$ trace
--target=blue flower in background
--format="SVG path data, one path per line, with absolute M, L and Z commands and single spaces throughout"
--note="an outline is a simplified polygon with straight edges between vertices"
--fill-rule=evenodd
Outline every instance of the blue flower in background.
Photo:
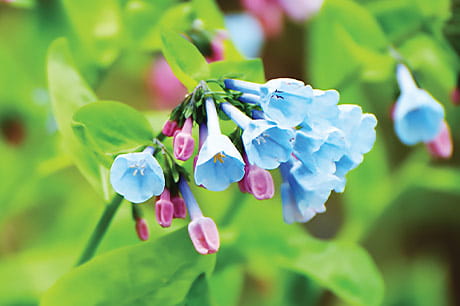
M 143 152 L 129 153 L 117 156 L 112 165 L 110 171 L 110 181 L 115 191 L 123 196 L 129 201 L 135 203 L 141 203 L 146 201 L 155 195 L 158 195 L 162 193 L 165 185 L 165 181 L 163 172 L 158 162 L 153 156 L 153 147 L 147 147 Z
M 210 135 L 204 143 L 199 153 L 194 175 L 196 184 L 198 185 L 202 185 L 206 188 L 213 191 L 221 191 L 227 188 L 231 183 L 239 181 L 244 177 L 244 162 L 241 155 L 227 136 L 223 135 Z
M 413 145 L 419 142 L 428 142 L 432 140 L 439 134 L 444 116 L 444 110 L 442 105 L 432 97 L 429 93 L 422 89 L 418 88 L 409 71 L 406 66 L 400 64 L 397 68 L 397 79 L 401 90 L 401 94 L 396 103 L 394 111 L 394 126 L 397 135 L 402 142 L 407 145 Z
M 312 87 L 308 85 L 306 87 L 303 82 L 293 79 L 285 79 L 281 78 L 271 80 L 260 87 L 260 105 L 267 116 L 272 120 L 284 126 L 291 127 L 297 126 L 304 120 L 307 115 L 313 100 L 313 91 Z
M 254 164 L 264 169 L 274 169 L 278 167 L 281 162 L 285 162 L 289 159 L 293 149 L 293 143 L 295 135 L 293 129 L 283 128 L 272 122 L 265 120 L 251 120 L 247 127 L 244 130 L 242 137 L 243 142 L 248 159 L 251 164 Z
M 225 25 L 229 32 L 230 36 L 236 47 L 243 55 L 249 58 L 255 58 L 259 56 L 264 42 L 264 35 L 262 27 L 255 17 L 249 14 L 229 14 L 225 16 Z

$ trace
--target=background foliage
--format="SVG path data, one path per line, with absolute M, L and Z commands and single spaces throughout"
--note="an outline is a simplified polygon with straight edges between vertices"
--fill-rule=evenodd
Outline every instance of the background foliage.
M 201 19 L 207 31 L 225 28 L 223 13 L 240 9 L 238 2 L 203 0 L 182 1 L 160 0 L 19 0 L 10 4 L 0 3 L 0 206 L 0 304 L 5 305 L 109 305 L 163 305 L 188 304 L 211 305 L 322 305 L 343 304 L 370 305 L 444 305 L 460 303 L 460 221 L 460 157 L 456 151 L 450 161 L 433 161 L 423 146 L 405 147 L 396 139 L 388 113 L 398 94 L 394 73 L 396 61 L 389 50 L 390 45 L 411 65 L 421 86 L 429 91 L 444 105 L 455 143 L 460 145 L 460 110 L 450 102 L 450 93 L 457 85 L 459 66 L 458 36 L 460 15 L 458 2 L 422 0 L 387 1 L 383 0 L 326 0 L 319 14 L 304 23 L 286 22 L 283 34 L 266 42 L 261 60 L 246 60 L 230 41 L 225 44 L 226 61 L 208 64 L 197 48 L 178 34 L 190 29 L 195 19 Z M 135 150 L 144 145 L 159 131 L 167 115 L 149 95 L 145 79 L 158 53 L 165 55 L 176 75 L 190 91 L 202 79 L 238 74 L 249 80 L 261 81 L 276 77 L 296 77 L 322 89 L 337 88 L 341 93 L 341 102 L 360 104 L 366 112 L 374 112 L 379 119 L 377 142 L 361 166 L 350 174 L 346 193 L 332 196 L 327 205 L 328 211 L 305 225 L 287 225 L 282 222 L 280 198 L 259 202 L 248 195 L 240 195 L 235 185 L 225 192 L 215 193 L 195 188 L 194 192 L 205 213 L 215 219 L 221 233 L 222 247 L 217 255 L 201 256 L 195 253 L 184 228 L 186 221 L 174 221 L 172 228 L 165 230 L 153 222 L 152 200 L 141 207 L 150 222 L 151 240 L 141 243 L 136 239 L 129 203 L 122 204 L 95 258 L 79 268 L 73 268 L 104 207 L 114 193 L 107 181 L 108 167 L 116 154 Z

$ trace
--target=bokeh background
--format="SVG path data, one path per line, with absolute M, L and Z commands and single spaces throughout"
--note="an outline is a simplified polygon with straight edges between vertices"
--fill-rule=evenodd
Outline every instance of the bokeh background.
M 376 146 L 365 158 L 364 163 L 350 174 L 345 194 L 332 194 L 327 204 L 327 211 L 301 227 L 301 233 L 324 240 L 332 239 L 360 243 L 370 254 L 382 274 L 385 286 L 383 305 L 460 305 L 460 153 L 460 113 L 458 85 L 460 42 L 460 0 L 338 0 L 312 1 L 307 15 L 297 19 L 276 5 L 277 1 L 254 1 L 251 10 L 246 2 L 223 0 L 217 3 L 225 15 L 250 14 L 233 25 L 231 17 L 227 19 L 229 29 L 236 29 L 229 35 L 239 50 L 250 57 L 262 57 L 266 78 L 289 77 L 300 79 L 316 88 L 324 89 L 337 88 L 341 94 L 341 102 L 360 104 L 366 112 L 374 112 L 379 120 Z M 177 1 L 121 0 L 115 1 L 18 0 L 0 3 L 0 305 L 36 305 L 46 290 L 73 266 L 101 213 L 104 201 L 100 192 L 92 187 L 79 172 L 62 143 L 52 111 L 46 71 L 46 53 L 53 39 L 64 36 L 70 40 L 74 57 L 83 76 L 101 99 L 121 101 L 145 112 L 156 130 L 160 129 L 170 110 L 180 102 L 180 96 L 166 97 L 159 95 L 154 71 L 160 61 L 158 45 L 151 30 L 165 11 Z M 255 255 L 241 261 L 235 249 L 245 247 L 231 245 L 231 230 L 223 234 L 221 254 L 217 255 L 217 270 L 211 281 L 211 295 L 217 305 L 334 305 L 347 304 L 315 280 L 304 275 L 280 269 Z M 432 158 L 423 144 L 408 148 L 395 137 L 390 112 L 399 92 L 395 77 L 396 54 L 409 64 L 418 83 L 444 105 L 454 144 L 454 154 L 448 161 Z M 258 202 L 249 195 L 240 198 L 237 186 L 218 194 L 196 189 L 196 196 L 208 215 L 225 223 L 233 197 L 245 205 L 232 219 L 242 231 L 264 233 L 271 224 L 253 222 L 252 216 L 282 222 L 279 194 L 272 200 Z M 122 205 L 99 249 L 100 254 L 124 246 L 138 244 L 129 205 Z M 166 233 L 155 223 L 150 201 L 144 207 L 153 237 Z M 184 226 L 186 222 L 178 221 L 171 230 Z M 325 258 L 323 263 L 326 267 L 331 259 Z M 272 244 L 268 236 L 264 243 Z

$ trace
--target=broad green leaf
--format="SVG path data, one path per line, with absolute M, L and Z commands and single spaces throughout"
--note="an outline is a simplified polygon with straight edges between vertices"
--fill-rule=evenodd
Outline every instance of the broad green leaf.
M 211 72 L 210 74 L 210 78 L 220 78 L 226 76 L 232 77 L 254 82 L 259 82 L 261 83 L 265 81 L 263 64 L 260 59 L 255 59 L 251 60 L 231 61 L 220 61 L 209 64 Z
M 208 306 L 212 305 L 209 292 L 209 285 L 205 273 L 202 273 L 193 283 L 188 294 L 185 299 L 185 304 L 189 306 Z
M 63 5 L 73 27 L 79 39 L 82 43 L 84 49 L 94 61 L 103 66 L 111 64 L 117 57 L 122 43 L 121 38 L 122 34 L 121 17 L 121 11 L 119 1 L 115 0 L 101 0 L 97 1 L 87 0 L 81 0 L 77 1 L 69 0 L 63 0 Z
M 102 161 L 106 161 L 106 165 L 109 167 L 114 155 L 124 152 L 131 152 L 151 143 L 154 136 L 152 129 L 148 121 L 140 112 L 125 104 L 117 102 L 111 102 L 105 101 L 87 105 L 79 109 L 73 117 L 73 121 L 72 126 L 75 133 L 82 143 L 91 150 L 98 152 Z
M 199 81 L 205 79 L 209 76 L 209 67 L 204 57 L 194 45 L 176 32 L 164 29 L 162 32 L 162 48 L 163 54 L 171 67 L 176 77 L 187 87 L 190 92 L 195 87 L 196 87 Z
M 370 56 L 386 51 L 388 46 L 387 40 L 377 21 L 367 9 L 352 1 L 346 0 L 332 0 L 326 2 L 318 15 L 309 26 L 309 39 L 307 47 L 311 55 L 310 60 L 306 65 L 311 74 L 314 86 L 322 88 L 336 88 L 340 85 L 360 75 L 367 77 L 371 76 L 370 80 L 382 78 L 380 76 L 376 78 L 376 69 L 373 65 L 383 58 L 380 56 Z M 362 58 L 358 52 L 366 50 L 366 56 Z M 377 66 L 380 70 L 387 66 L 382 64 Z M 365 71 L 370 68 L 370 72 Z
M 194 249 L 188 236 L 187 229 L 183 228 L 154 240 L 108 252 L 71 271 L 46 292 L 41 302 L 41 306 L 67 305 L 175 305 L 183 302 L 195 280 L 204 273 L 209 274 L 213 269 L 215 261 L 215 255 L 199 255 Z
M 278 267 L 295 271 L 315 280 L 323 287 L 328 289 L 349 304 L 364 305 L 379 305 L 383 297 L 383 280 L 372 259 L 364 249 L 355 243 L 349 243 L 337 241 L 323 241 L 309 236 L 300 226 L 283 224 L 281 213 L 281 204 L 274 201 L 278 206 L 271 205 L 267 203 L 261 204 L 268 208 L 261 208 L 259 203 L 253 203 L 243 206 L 237 225 L 243 229 L 234 244 L 244 251 L 244 256 L 248 257 L 251 265 L 261 265 L 261 269 L 264 271 Z M 263 215 L 259 212 L 263 209 Z
M 107 170 L 100 166 L 92 151 L 82 145 L 78 139 L 74 135 L 71 125 L 73 115 L 80 107 L 97 101 L 96 96 L 78 72 L 73 62 L 67 41 L 64 39 L 57 39 L 51 46 L 48 52 L 47 66 L 49 90 L 52 104 L 53 112 L 66 150 L 85 177 L 96 190 L 103 193 L 105 199 L 108 200 L 110 191 L 106 178 L 108 173 Z

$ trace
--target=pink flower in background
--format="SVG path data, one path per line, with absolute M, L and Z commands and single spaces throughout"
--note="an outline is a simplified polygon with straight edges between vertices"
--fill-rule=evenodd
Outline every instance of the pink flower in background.
M 283 28 L 283 14 L 285 13 L 288 17 L 297 22 L 301 22 L 310 18 L 318 12 L 321 8 L 324 0 L 241 0 L 242 6 L 250 13 L 259 20 L 263 28 L 266 37 L 275 37 L 279 35 Z
M 444 159 L 448 159 L 452 156 L 453 150 L 453 143 L 449 127 L 446 121 L 443 120 L 441 130 L 434 140 L 426 143 L 427 149 L 432 156 L 436 158 Z
M 457 106 L 460 105 L 460 89 L 457 87 L 453 89 L 451 93 L 451 100 L 453 104 Z
M 186 88 L 180 82 L 173 73 L 168 63 L 163 57 L 159 57 L 154 63 L 147 79 L 148 84 L 147 84 L 153 98 L 154 104 L 156 109 L 171 109 L 178 105 L 183 99 L 187 92 Z

